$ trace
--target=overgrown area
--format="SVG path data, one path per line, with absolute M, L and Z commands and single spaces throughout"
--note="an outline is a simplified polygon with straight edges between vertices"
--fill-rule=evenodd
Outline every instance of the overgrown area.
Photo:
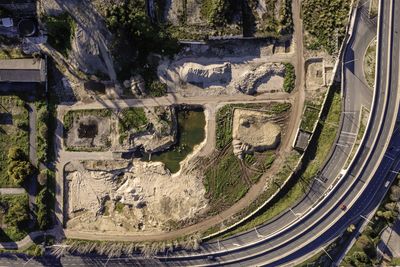
M 344 264 L 350 266 L 378 266 L 382 264 L 381 261 L 376 252 L 376 248 L 381 241 L 381 234 L 385 227 L 392 226 L 399 214 L 399 207 L 398 203 L 400 200 L 400 175 L 398 175 L 397 179 L 391 187 L 389 192 L 380 206 L 378 210 L 373 218 L 371 223 L 369 223 L 364 231 L 350 250 L 344 259 Z
M 243 212 L 242 217 L 254 210 L 267 200 L 275 191 L 280 189 L 279 194 L 267 205 L 263 208 L 257 216 L 240 226 L 226 234 L 226 236 L 252 229 L 256 226 L 261 224 L 278 215 L 286 210 L 307 193 L 308 188 L 315 176 L 322 166 L 322 164 L 335 140 L 338 124 L 340 120 L 341 102 L 340 91 L 340 87 L 336 83 L 330 90 L 323 114 L 326 114 L 325 120 L 319 121 L 308 151 L 304 156 L 301 168 L 295 169 L 300 156 L 295 150 L 287 158 L 281 170 L 274 176 L 274 181 L 265 193 L 264 193 Z M 286 180 L 295 170 L 294 175 L 287 185 L 281 189 L 280 188 Z
M 307 103 L 304 111 L 300 126 L 301 129 L 307 132 L 313 132 L 315 124 L 316 124 L 319 118 L 319 114 L 320 110 L 321 107 L 313 105 L 312 103 Z
M 275 121 L 284 127 L 285 119 L 288 115 L 291 107 L 290 103 L 270 103 L 268 104 L 236 104 L 226 105 L 218 110 L 216 121 L 217 121 L 217 149 L 219 150 L 216 155 L 205 164 L 205 180 L 204 182 L 207 194 L 210 201 L 211 213 L 217 212 L 231 206 L 246 194 L 253 184 L 257 182 L 264 172 L 268 170 L 272 165 L 276 158 L 276 150 L 270 150 L 263 152 L 255 152 L 245 154 L 243 159 L 239 159 L 233 152 L 232 141 L 232 135 L 233 113 L 236 108 L 261 111 L 271 117 L 270 121 Z
M 76 24 L 72 17 L 68 13 L 64 13 L 58 16 L 46 16 L 42 19 L 46 25 L 48 34 L 48 40 L 49 44 L 64 56 L 68 56 L 68 52 L 71 50 L 71 46 L 74 35 L 76 28 Z
M 374 88 L 375 78 L 376 57 L 377 42 L 375 38 L 369 45 L 365 54 L 364 60 L 363 65 L 364 63 L 364 74 L 368 84 L 370 88 Z
M 18 178 L 20 173 L 26 169 L 23 167 L 28 165 L 22 162 L 26 162 L 26 160 L 22 161 L 15 161 L 9 157 L 10 148 L 15 151 L 18 150 L 19 156 L 25 159 L 28 157 L 29 147 L 29 140 L 28 133 L 29 127 L 28 112 L 25 106 L 25 102 L 19 98 L 14 96 L 0 96 L 0 187 L 19 187 L 19 180 L 14 179 L 13 177 Z M 11 171 L 12 175 L 8 172 Z M 16 176 L 13 174 L 19 174 Z
M 306 46 L 310 49 L 324 49 L 331 54 L 338 51 L 341 43 L 345 36 L 345 27 L 347 23 L 351 0 L 304 0 L 302 3 L 302 16 L 305 30 L 308 34 L 306 41 Z
M 146 15 L 146 4 L 144 0 L 137 0 L 129 1 L 125 0 L 118 4 L 110 5 L 106 11 L 106 18 L 107 26 L 114 35 L 111 51 L 115 61 L 118 79 L 122 81 L 127 79 L 136 74 L 142 74 L 149 94 L 155 96 L 159 96 L 165 93 L 166 88 L 165 85 L 161 84 L 156 75 L 156 70 L 158 63 L 157 57 L 152 57 L 153 54 L 166 55 L 173 55 L 179 51 L 179 47 L 177 40 L 173 39 L 163 26 L 151 22 L 150 18 Z M 148 60 L 150 56 L 153 60 Z
M 20 241 L 29 231 L 28 222 L 29 224 L 29 217 L 28 196 L 25 194 L 21 195 L 0 195 L 0 223 L 1 227 L 0 232 L 0 242 Z
M 128 131 L 134 130 L 135 132 L 139 132 L 139 131 L 144 129 L 146 126 L 148 122 L 146 115 L 143 108 L 138 108 L 130 107 L 132 108 L 127 108 L 122 110 L 119 116 L 119 123 L 120 143 L 127 138 L 128 134 Z
M 50 137 L 49 134 L 48 124 L 50 119 L 50 115 L 48 109 L 48 107 L 46 101 L 38 101 L 37 103 L 36 101 L 37 117 L 36 125 L 37 129 L 37 157 L 39 162 L 45 163 L 49 160 L 47 156 L 49 147 L 48 146 L 48 141 Z
M 290 63 L 286 63 L 284 64 L 285 68 L 285 74 L 283 86 L 284 91 L 290 93 L 295 87 L 295 80 L 296 78 L 294 66 Z

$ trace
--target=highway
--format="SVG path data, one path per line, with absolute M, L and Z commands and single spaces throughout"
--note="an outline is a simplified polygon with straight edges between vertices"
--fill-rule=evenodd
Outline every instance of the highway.
M 383 156 L 393 131 L 394 123 L 396 119 L 398 107 L 399 45 L 398 28 L 400 24 L 399 18 L 392 15 L 400 12 L 400 4 L 396 4 L 392 1 L 384 1 L 380 37 L 381 49 L 378 64 L 378 81 L 377 92 L 375 96 L 375 107 L 372 111 L 371 124 L 366 133 L 366 141 L 362 147 L 362 151 L 355 160 L 353 165 L 331 197 L 320 206 L 314 210 L 312 216 L 304 217 L 296 225 L 278 234 L 253 245 L 245 247 L 238 247 L 235 251 L 213 253 L 215 262 L 209 262 L 209 266 L 221 264 L 240 264 L 244 265 L 265 264 L 273 266 L 289 262 L 315 250 L 326 244 L 341 233 L 351 222 L 359 218 L 359 214 L 365 214 L 378 204 L 385 192 L 383 185 L 387 179 L 380 179 L 390 173 L 390 167 L 396 168 L 400 166 L 395 161 L 398 154 Z M 171 256 L 163 259 L 168 265 L 198 265 L 207 264 L 203 257 L 208 254 L 198 257 L 194 255 L 184 256 L 183 252 L 181 256 Z M 226 240 L 238 245 L 261 239 L 264 234 L 260 229 Z M 344 215 L 340 208 L 341 203 L 346 203 L 350 208 Z M 352 202 L 357 200 L 352 208 L 348 203 Z M 355 95 L 358 102 L 360 98 L 359 93 Z M 211 247 L 205 247 L 213 251 L 219 251 Z M 369 181 L 373 173 L 377 174 Z M 390 4 L 394 5 L 391 11 Z M 351 63 L 348 69 L 352 70 Z M 396 146 L 393 151 L 398 151 Z M 362 192 L 361 196 L 357 195 Z
M 147 266 L 160 264 L 170 266 L 217 266 L 221 265 L 238 266 L 267 266 L 292 265 L 295 261 L 320 249 L 342 233 L 347 226 L 372 210 L 380 203 L 387 190 L 384 186 L 387 180 L 392 181 L 400 167 L 400 130 L 394 122 L 399 121 L 399 75 L 400 51 L 398 31 L 400 26 L 400 17 L 393 14 L 400 14 L 400 2 L 395 0 L 383 1 L 379 34 L 379 45 L 380 45 L 377 77 L 378 83 L 374 98 L 363 77 L 357 60 L 369 44 L 367 40 L 375 34 L 368 28 L 374 26 L 374 22 L 366 21 L 363 9 L 359 14 L 354 28 L 355 34 L 349 43 L 344 56 L 344 77 L 343 96 L 345 100 L 338 144 L 345 144 L 345 146 L 335 146 L 321 173 L 325 185 L 318 181 L 314 182 L 308 195 L 289 211 L 253 231 L 243 233 L 227 239 L 203 244 L 197 252 L 178 251 L 171 254 L 159 255 L 157 259 L 144 260 L 140 258 L 109 259 L 105 257 L 92 256 L 78 257 L 63 257 L 60 263 L 64 266 L 83 265 L 88 264 L 94 266 L 106 264 L 109 266 L 124 266 L 128 265 Z M 368 105 L 373 101 L 370 124 L 365 134 L 365 138 L 360 150 L 348 171 L 329 193 L 329 197 L 316 205 L 316 201 L 325 193 L 330 184 L 333 184 L 340 173 L 351 149 L 352 138 L 357 132 L 358 116 L 361 105 Z M 344 213 L 340 208 L 343 202 L 349 207 Z M 35 266 L 39 261 L 31 261 L 26 266 Z M 304 214 L 311 206 L 315 208 L 308 214 Z M 56 260 L 49 260 L 53 266 L 57 266 Z M 0 264 L 4 264 L 2 259 Z

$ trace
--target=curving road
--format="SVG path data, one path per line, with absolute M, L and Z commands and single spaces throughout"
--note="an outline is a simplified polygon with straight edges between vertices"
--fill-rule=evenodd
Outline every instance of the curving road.
M 358 154 L 348 172 L 331 192 L 329 198 L 314 208 L 311 214 L 302 218 L 293 225 L 285 230 L 266 238 L 262 236 L 273 232 L 275 228 L 268 228 L 268 232 L 260 228 L 256 231 L 242 234 L 221 242 L 205 244 L 202 248 L 203 252 L 211 251 L 198 256 L 194 254 L 188 256 L 185 252 L 167 257 L 159 257 L 167 265 L 216 265 L 220 264 L 231 265 L 251 265 L 260 264 L 274 266 L 288 263 L 315 251 L 335 238 L 353 221 L 359 218 L 360 214 L 367 214 L 379 203 L 386 191 L 383 185 L 387 179 L 393 179 L 391 168 L 397 170 L 400 166 L 396 160 L 399 156 L 398 151 L 398 129 L 394 130 L 398 112 L 399 96 L 398 78 L 399 74 L 399 42 L 398 29 L 400 25 L 400 19 L 392 15 L 400 12 L 400 4 L 393 1 L 383 1 L 381 13 L 381 19 L 380 32 L 378 37 L 380 46 L 378 61 L 377 85 L 371 117 L 371 121 Z M 356 45 L 356 36 L 349 44 L 344 64 L 345 78 L 354 83 L 358 81 L 355 60 L 351 65 L 345 62 L 355 59 L 348 51 L 352 51 Z M 369 96 L 354 91 L 354 98 L 349 100 L 351 83 L 347 82 L 344 89 L 345 107 L 356 107 L 357 103 L 362 103 Z M 356 128 L 354 121 L 358 116 L 344 116 L 344 120 L 349 122 L 343 124 L 341 131 Z M 346 203 L 350 209 L 344 213 L 340 208 L 341 203 Z M 390 145 L 389 151 L 397 151 L 385 154 L 389 145 L 388 141 L 394 133 L 393 141 Z M 207 262 L 206 255 L 213 255 L 213 262 Z M 360 90 L 360 86 L 352 89 Z M 249 243 L 258 241 L 257 243 L 249 245 Z M 353 78 L 348 72 L 354 73 Z M 339 158 L 344 163 L 345 158 Z M 292 217 L 298 212 L 293 212 Z

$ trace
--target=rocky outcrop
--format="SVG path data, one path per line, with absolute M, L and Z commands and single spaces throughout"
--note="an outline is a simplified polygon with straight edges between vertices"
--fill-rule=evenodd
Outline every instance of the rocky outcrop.
M 253 94 L 257 92 L 257 88 L 260 83 L 265 83 L 272 77 L 276 75 L 283 76 L 285 71 L 285 68 L 283 64 L 275 64 L 266 63 L 254 69 L 244 72 L 238 79 L 234 84 L 236 90 L 246 94 Z
M 244 153 L 250 153 L 256 151 L 261 152 L 267 150 L 276 148 L 280 141 L 281 133 L 281 129 L 279 125 L 270 121 L 270 117 L 263 112 L 250 110 L 239 109 L 235 109 L 234 114 L 233 123 L 232 142 L 234 154 L 240 158 L 242 158 Z
M 219 64 L 203 65 L 195 63 L 185 63 L 179 70 L 179 74 L 181 81 L 195 85 L 196 85 L 202 88 L 206 88 L 212 86 L 220 86 L 228 84 L 231 80 L 231 64 L 229 63 Z

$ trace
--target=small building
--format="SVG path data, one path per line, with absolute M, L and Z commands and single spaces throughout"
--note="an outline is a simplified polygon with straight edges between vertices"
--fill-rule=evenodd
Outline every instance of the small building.
M 309 143 L 309 140 L 311 136 L 311 134 L 307 132 L 300 130 L 299 130 L 295 144 L 294 148 L 303 151 L 305 151 Z
M 47 78 L 46 71 L 46 60 L 41 58 L 25 58 L 21 59 L 12 59 L 0 60 L 0 90 L 4 91 L 5 90 L 9 91 L 35 89 L 41 86 L 45 86 Z

